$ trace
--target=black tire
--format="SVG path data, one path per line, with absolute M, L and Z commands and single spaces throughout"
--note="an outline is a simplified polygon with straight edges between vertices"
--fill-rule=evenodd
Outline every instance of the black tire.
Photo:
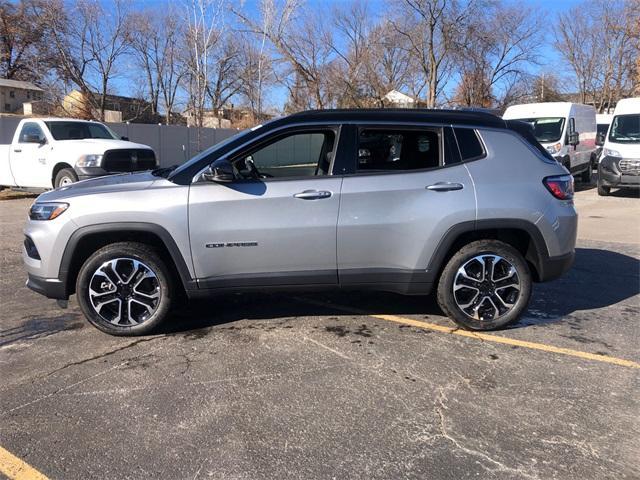
M 606 196 L 610 195 L 611 187 L 606 186 L 602 185 L 598 180 L 597 187 L 597 192 L 599 196 Z
M 582 172 L 580 178 L 581 182 L 588 184 L 591 184 L 592 178 L 592 168 L 591 163 L 589 163 L 587 169 Z
M 470 330 L 493 330 L 505 327 L 516 322 L 527 307 L 531 295 L 532 277 L 528 264 L 520 253 L 515 248 L 501 241 L 487 239 L 475 241 L 466 245 L 453 255 L 446 265 L 440 277 L 437 290 L 437 299 L 440 307 L 447 316 L 463 329 Z M 513 298 L 513 305 L 495 318 L 484 318 L 474 319 L 459 306 L 454 293 L 454 284 L 459 271 L 463 266 L 473 264 L 474 258 L 485 255 L 495 255 L 501 257 L 505 262 L 501 260 L 496 262 L 502 270 L 508 264 L 515 268 L 516 276 L 515 280 L 519 281 L 519 296 L 513 287 L 510 292 L 506 290 L 509 295 L 517 295 L 517 298 Z M 487 304 L 482 296 L 481 306 Z M 479 290 L 478 295 L 482 295 Z
M 100 330 L 109 334 L 119 336 L 134 336 L 148 334 L 158 327 L 168 316 L 174 296 L 173 279 L 170 272 L 165 263 L 153 248 L 144 244 L 133 242 L 122 242 L 105 246 L 97 251 L 87 259 L 80 269 L 76 284 L 76 292 L 80 308 L 89 322 Z M 137 325 L 128 321 L 114 322 L 99 313 L 93 305 L 89 293 L 90 285 L 94 287 L 94 293 L 96 285 L 91 285 L 92 277 L 94 282 L 99 278 L 108 278 L 107 283 L 115 289 L 112 295 L 119 298 L 136 298 L 135 287 L 133 292 L 129 291 L 130 297 L 126 297 L 122 290 L 134 278 L 132 273 L 125 284 L 118 286 L 108 277 L 103 275 L 94 276 L 100 267 L 107 262 L 113 261 L 121 258 L 116 264 L 123 263 L 123 267 L 127 267 L 129 261 L 132 271 L 135 265 L 133 261 L 142 262 L 141 272 L 150 271 L 154 276 L 150 278 L 153 296 L 158 292 L 158 298 L 156 302 L 149 301 L 153 308 L 151 313 L 144 313 L 142 307 L 134 300 L 137 305 L 132 306 L 131 302 L 127 302 L 131 309 L 127 307 L 124 311 L 129 319 L 134 313 L 142 319 Z M 109 308 L 118 311 L 120 317 L 124 317 L 121 304 L 116 301 Z
M 70 168 L 62 168 L 56 175 L 54 181 L 54 188 L 58 188 L 64 185 L 76 182 L 79 180 L 74 170 Z

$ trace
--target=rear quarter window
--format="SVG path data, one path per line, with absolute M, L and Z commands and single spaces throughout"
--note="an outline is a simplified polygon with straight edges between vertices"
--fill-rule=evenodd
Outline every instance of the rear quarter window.
M 454 128 L 454 131 L 460 152 L 462 160 L 466 161 L 480 158 L 485 156 L 485 150 L 475 130 L 470 128 Z

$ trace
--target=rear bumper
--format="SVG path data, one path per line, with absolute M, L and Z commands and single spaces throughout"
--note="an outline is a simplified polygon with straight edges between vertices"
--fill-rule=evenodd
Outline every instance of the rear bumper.
M 574 262 L 575 256 L 575 251 L 570 251 L 572 252 L 563 255 L 552 257 L 548 257 L 540 261 L 538 268 L 539 281 L 544 282 L 555 280 L 560 277 L 570 269 Z
M 64 284 L 60 279 L 51 279 L 39 277 L 28 273 L 28 278 L 26 284 L 28 288 L 48 298 L 54 299 L 65 300 L 69 298 Z

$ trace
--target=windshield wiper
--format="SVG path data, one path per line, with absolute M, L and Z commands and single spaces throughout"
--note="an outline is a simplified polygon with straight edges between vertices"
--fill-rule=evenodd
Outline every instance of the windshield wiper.
M 170 173 L 178 167 L 178 164 L 168 167 L 159 168 L 152 171 L 151 173 L 155 176 L 166 178 L 168 177 Z

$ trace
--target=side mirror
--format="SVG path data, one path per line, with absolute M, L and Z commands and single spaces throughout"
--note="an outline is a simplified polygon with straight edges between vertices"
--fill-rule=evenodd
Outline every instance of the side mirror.
M 203 179 L 210 182 L 223 183 L 228 183 L 232 182 L 236 179 L 233 167 L 229 161 L 225 159 L 219 159 L 212 163 L 209 167 L 203 174 Z
M 125 136 L 121 136 L 121 140 L 125 141 L 129 141 L 129 137 Z
M 603 146 L 605 142 L 606 137 L 606 133 L 604 132 L 598 132 L 596 137 L 596 141 L 595 142 L 597 146 Z
M 572 146 L 576 146 L 580 143 L 579 140 L 579 132 L 573 132 L 568 134 L 568 136 L 567 143 Z

